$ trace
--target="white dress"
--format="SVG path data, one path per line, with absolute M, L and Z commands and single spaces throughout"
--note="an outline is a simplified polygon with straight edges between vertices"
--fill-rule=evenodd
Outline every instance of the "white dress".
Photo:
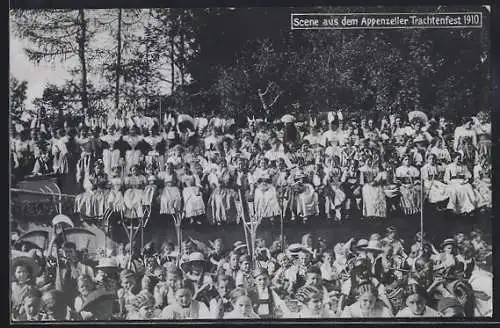
M 471 174 L 465 166 L 453 164 L 448 165 L 445 171 L 444 180 L 447 185 L 447 192 L 449 196 L 449 200 L 447 208 L 457 214 L 470 213 L 476 208 L 476 198 L 472 185 L 466 181 L 471 178 Z

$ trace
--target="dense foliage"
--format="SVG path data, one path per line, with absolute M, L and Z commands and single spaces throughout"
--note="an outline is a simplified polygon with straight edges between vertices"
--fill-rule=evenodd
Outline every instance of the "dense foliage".
M 143 111 L 150 115 L 158 115 L 159 96 L 169 95 L 162 103 L 181 112 L 219 113 L 234 116 L 253 113 L 257 116 L 277 117 L 292 109 L 305 112 L 342 109 L 355 115 L 367 111 L 371 114 L 399 111 L 421 110 L 453 119 L 467 114 L 490 109 L 490 82 L 488 16 L 485 11 L 483 29 L 316 30 L 290 30 L 290 18 L 293 8 L 253 8 L 165 9 L 123 10 L 122 13 L 86 10 L 84 15 L 78 11 L 46 11 L 42 14 L 29 11 L 13 15 L 18 35 L 31 41 L 26 50 L 30 60 L 65 60 L 66 56 L 80 55 L 80 64 L 74 70 L 76 94 L 81 103 L 67 99 L 65 104 L 45 104 L 61 109 L 98 106 L 89 103 L 89 99 L 102 98 L 109 108 Z M 362 8 L 301 8 L 300 12 L 326 12 L 367 11 Z M 98 89 L 92 91 L 83 72 L 105 77 Z M 106 50 L 95 40 L 100 31 L 111 36 L 113 46 Z M 73 36 L 60 36 L 62 23 L 75 29 Z M 444 11 L 442 6 L 425 11 Z M 171 87 L 160 87 L 160 83 L 166 83 Z M 55 86 L 50 85 L 46 88 L 54 91 Z M 291 107 L 298 102 L 301 107 Z M 20 24 L 31 21 L 28 26 Z

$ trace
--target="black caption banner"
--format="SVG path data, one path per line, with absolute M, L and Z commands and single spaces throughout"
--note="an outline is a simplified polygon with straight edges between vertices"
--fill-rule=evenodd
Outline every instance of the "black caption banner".
M 295 13 L 291 14 L 291 29 L 388 29 L 421 28 L 482 28 L 482 12 L 464 12 L 462 13 L 345 13 L 341 14 L 335 13 Z

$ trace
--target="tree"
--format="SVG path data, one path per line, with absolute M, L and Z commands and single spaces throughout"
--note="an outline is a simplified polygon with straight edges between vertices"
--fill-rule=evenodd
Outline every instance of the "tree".
M 24 80 L 20 81 L 11 75 L 9 80 L 10 102 L 10 111 L 15 117 L 19 117 L 21 113 L 25 110 L 25 102 L 27 98 L 27 92 L 28 82 Z
M 55 10 L 16 10 L 12 11 L 13 23 L 14 30 L 17 35 L 27 41 L 29 45 L 24 49 L 30 61 L 37 63 L 44 61 L 51 63 L 57 62 L 66 63 L 73 58 L 77 59 L 78 65 L 69 70 L 74 75 L 79 76 L 79 80 L 78 92 L 82 110 L 89 115 L 92 115 L 92 108 L 89 107 L 88 96 L 88 79 L 87 81 L 88 67 L 89 43 L 95 34 L 95 30 L 90 29 L 89 20 L 84 9 L 70 10 L 72 9 L 59 9 Z

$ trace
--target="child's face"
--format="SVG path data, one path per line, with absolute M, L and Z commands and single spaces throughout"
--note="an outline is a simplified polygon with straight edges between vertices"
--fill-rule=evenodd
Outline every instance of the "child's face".
M 238 260 L 239 260 L 238 256 L 234 254 L 230 258 L 230 265 L 232 268 L 236 268 L 238 265 Z
M 17 282 L 26 282 L 29 278 L 29 273 L 27 269 L 23 266 L 17 266 L 14 274 Z
M 240 263 L 240 267 L 242 271 L 247 272 L 251 271 L 250 270 L 250 262 L 246 261 L 244 261 Z
M 217 292 L 218 290 L 219 295 L 223 296 L 227 296 L 227 295 L 230 291 L 229 285 L 227 280 L 220 280 L 218 283 L 217 288 Z
M 129 291 L 135 286 L 135 282 L 131 279 L 125 279 L 121 281 L 121 283 L 122 287 L 126 290 Z
M 372 309 L 375 304 L 376 300 L 376 296 L 371 293 L 365 293 L 361 295 L 360 295 L 358 299 L 359 304 L 362 311 L 368 311 Z
M 172 274 L 168 274 L 166 278 L 166 282 L 168 287 L 173 288 L 175 288 L 177 280 L 178 280 L 177 276 Z
M 450 254 L 451 254 L 452 250 L 453 250 L 453 246 L 451 245 L 446 245 L 443 250 L 445 252 L 443 253 Z
M 190 291 L 187 289 L 183 288 L 178 290 L 175 296 L 176 300 L 176 301 L 182 308 L 186 308 L 190 306 L 191 304 L 192 299 L 192 295 Z
M 25 299 L 24 304 L 24 308 L 27 315 L 31 317 L 36 316 L 40 311 L 40 299 L 35 297 L 29 297 Z
M 256 285 L 259 287 L 264 288 L 268 286 L 269 279 L 266 274 L 261 274 L 263 275 L 258 276 L 255 280 Z
M 416 294 L 408 296 L 406 303 L 411 312 L 415 315 L 423 315 L 423 314 L 425 310 L 425 301 L 423 298 Z
M 324 253 L 323 256 L 323 263 L 330 263 L 332 259 L 332 258 L 331 254 L 327 253 Z
M 306 284 L 310 286 L 315 286 L 319 285 L 321 276 L 315 273 L 307 273 L 306 280 Z
M 234 305 L 235 310 L 241 315 L 244 316 L 249 316 L 252 311 L 252 307 L 251 300 L 246 296 L 240 296 L 236 301 Z
M 310 310 L 314 313 L 320 313 L 322 309 L 323 305 L 321 299 L 319 298 L 314 298 L 310 300 L 307 305 Z

